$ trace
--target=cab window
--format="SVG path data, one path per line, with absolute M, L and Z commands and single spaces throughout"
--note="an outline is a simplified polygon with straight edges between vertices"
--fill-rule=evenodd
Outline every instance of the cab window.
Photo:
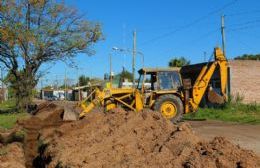
M 160 90 L 177 90 L 180 85 L 181 85 L 179 73 L 177 72 L 159 72 L 158 74 L 159 86 Z
M 144 79 L 144 75 L 142 74 L 140 74 L 138 82 L 137 89 L 141 90 L 142 88 L 143 81 Z

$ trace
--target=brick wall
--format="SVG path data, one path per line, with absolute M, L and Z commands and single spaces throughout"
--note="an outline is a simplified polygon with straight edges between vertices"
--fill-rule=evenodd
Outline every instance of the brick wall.
M 260 103 L 260 61 L 242 60 L 233 60 L 229 62 L 229 64 L 231 68 L 231 94 L 235 96 L 238 93 L 244 97 L 243 101 L 244 103 L 248 103 L 255 102 Z

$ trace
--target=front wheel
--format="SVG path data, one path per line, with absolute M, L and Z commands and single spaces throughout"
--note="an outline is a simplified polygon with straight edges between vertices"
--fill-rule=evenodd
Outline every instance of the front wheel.
M 166 118 L 170 120 L 174 123 L 178 122 L 182 119 L 184 110 L 182 101 L 181 101 L 179 97 L 175 96 L 176 95 L 166 94 L 168 95 L 163 95 L 159 97 L 156 101 L 154 106 L 154 110 L 161 112 L 162 115 Z

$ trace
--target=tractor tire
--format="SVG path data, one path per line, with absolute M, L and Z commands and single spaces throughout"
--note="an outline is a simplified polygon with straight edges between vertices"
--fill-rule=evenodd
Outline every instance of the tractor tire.
M 176 96 L 171 94 L 166 94 L 168 95 L 163 95 L 159 97 L 156 101 L 154 106 L 154 110 L 161 112 L 162 115 L 166 118 L 170 120 L 174 123 L 180 122 L 183 116 L 184 110 L 183 104 L 180 98 Z

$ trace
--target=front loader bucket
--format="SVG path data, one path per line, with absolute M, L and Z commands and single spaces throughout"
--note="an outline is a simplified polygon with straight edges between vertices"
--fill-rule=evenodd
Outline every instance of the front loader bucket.
M 72 107 L 74 106 L 65 106 L 64 109 L 63 120 L 66 121 L 74 121 L 79 119 L 80 108 L 76 106 Z

